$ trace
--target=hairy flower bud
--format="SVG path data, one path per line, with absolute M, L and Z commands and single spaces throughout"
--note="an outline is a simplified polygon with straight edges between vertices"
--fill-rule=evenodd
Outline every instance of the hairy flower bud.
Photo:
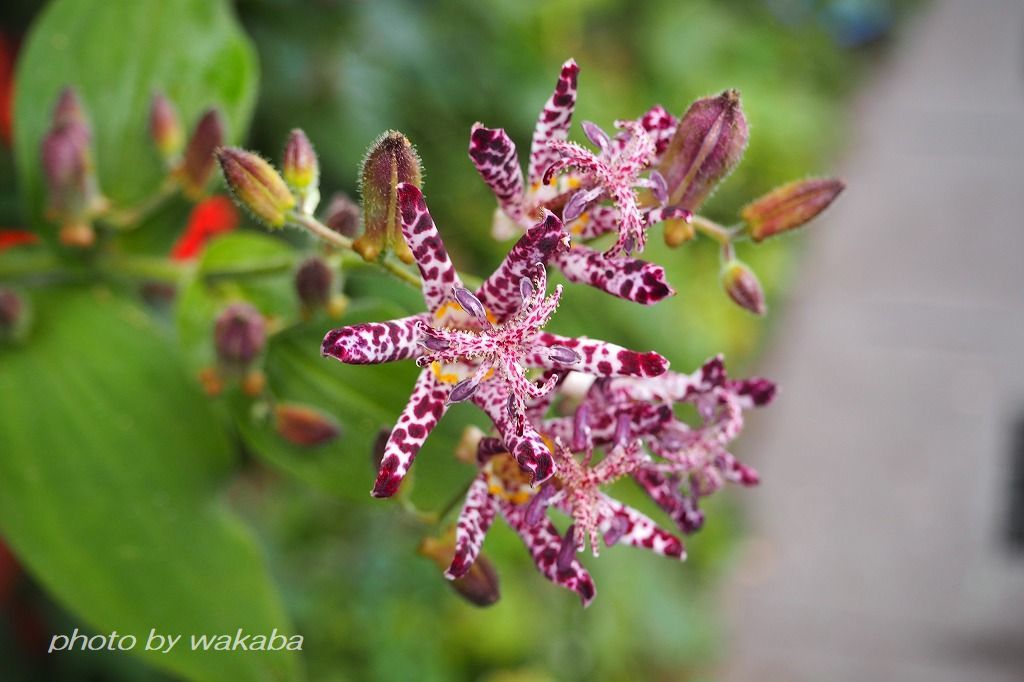
M 717 96 L 700 99 L 693 103 L 682 118 L 666 151 L 659 169 L 666 182 L 671 204 L 693 211 L 697 209 L 716 187 L 738 164 L 747 143 L 749 134 L 747 122 L 741 110 L 739 93 L 735 90 L 727 90 Z
M 295 206 L 295 198 L 277 171 L 266 161 L 256 154 L 235 147 L 223 147 L 216 152 L 226 183 L 238 202 L 251 212 L 253 216 L 270 227 L 280 227 L 285 224 L 288 212 Z
M 105 207 L 106 203 L 99 190 L 91 149 L 92 133 L 80 101 L 74 89 L 66 88 L 60 95 L 54 108 L 51 127 L 43 139 L 41 146 L 41 159 L 48 195 L 47 216 L 61 225 L 61 242 L 71 246 L 90 246 L 95 239 L 90 220 Z
M 15 341 L 23 340 L 30 325 L 30 308 L 24 297 L 14 290 L 6 287 L 0 287 L 0 342 Z
M 341 428 L 335 420 L 316 409 L 309 406 L 295 403 L 280 403 L 274 407 L 275 429 L 284 439 L 293 444 L 305 447 L 313 447 L 323 445 L 336 439 L 341 433 Z
M 172 102 L 162 93 L 158 92 L 153 95 L 151 102 L 149 121 L 149 129 L 151 137 L 158 151 L 165 162 L 170 162 L 176 159 L 181 152 L 184 140 L 184 134 L 178 113 Z
M 313 256 L 304 261 L 299 267 L 295 276 L 295 286 L 299 299 L 306 308 L 316 308 L 326 305 L 330 297 L 333 280 L 333 272 L 326 262 L 317 256 Z
M 420 187 L 422 183 L 420 161 L 412 144 L 401 132 L 387 131 L 372 144 L 363 160 L 360 182 L 363 210 L 364 234 L 354 242 L 353 248 L 367 261 L 377 260 L 383 252 L 392 251 L 405 263 L 412 263 L 414 258 L 402 235 L 397 205 L 397 188 L 400 183 L 407 183 Z
M 337 233 L 347 237 L 355 237 L 359 229 L 360 213 L 359 206 L 346 194 L 342 192 L 336 192 L 332 197 L 323 218 L 322 222 Z
M 226 364 L 246 366 L 257 358 L 264 349 L 266 338 L 265 319 L 255 307 L 247 303 L 234 303 L 225 308 L 216 319 L 214 331 L 215 347 L 219 358 Z
M 187 194 L 196 198 L 202 194 L 212 175 L 215 164 L 214 152 L 225 142 L 225 128 L 222 116 L 217 109 L 208 109 L 198 122 L 186 146 L 182 162 L 178 172 L 178 176 Z
M 319 185 L 319 168 L 317 156 L 306 134 L 300 129 L 292 129 L 285 147 L 282 166 L 283 178 L 295 195 L 301 211 L 310 215 L 315 210 L 320 198 Z
M 760 283 L 754 272 L 745 263 L 733 258 L 722 267 L 721 279 L 724 290 L 736 304 L 754 314 L 762 317 L 767 311 L 764 293 Z
M 664 221 L 664 238 L 667 246 L 675 248 L 693 239 L 696 235 L 695 229 L 691 221 L 681 218 L 677 218 Z
M 741 211 L 741 217 L 746 221 L 752 239 L 758 242 L 780 233 L 800 227 L 824 211 L 843 190 L 846 186 L 841 180 L 833 178 L 816 178 L 796 181 L 778 187 L 747 205 Z
M 481 552 L 464 576 L 450 581 L 451 587 L 462 597 L 476 606 L 483 607 L 492 605 L 500 599 L 500 588 L 498 575 L 490 560 Z M 428 537 L 422 541 L 417 551 L 420 555 L 430 559 L 441 569 L 447 569 L 455 553 L 454 531 L 439 539 Z

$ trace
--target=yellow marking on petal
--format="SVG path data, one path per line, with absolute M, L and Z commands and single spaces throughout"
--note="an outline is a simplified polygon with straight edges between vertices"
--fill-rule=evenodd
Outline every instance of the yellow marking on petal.
M 441 362 L 433 361 L 430 366 L 437 380 L 443 383 L 454 384 L 458 383 L 459 379 L 458 375 L 454 373 L 443 373 Z

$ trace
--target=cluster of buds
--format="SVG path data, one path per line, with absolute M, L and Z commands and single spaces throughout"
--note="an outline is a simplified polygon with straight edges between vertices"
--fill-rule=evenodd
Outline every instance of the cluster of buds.
M 759 242 L 803 225 L 824 210 L 845 187 L 837 179 L 809 179 L 786 184 L 748 205 L 740 214 L 741 222 L 728 228 L 696 213 L 719 185 L 739 165 L 750 134 L 737 90 L 696 100 L 679 119 L 657 105 L 636 119 L 616 121 L 619 133 L 613 137 L 592 122 L 584 121 L 581 128 L 597 153 L 567 139 L 576 102 L 578 67 L 571 59 L 563 65 L 553 94 L 541 110 L 533 137 L 526 185 L 514 144 L 503 129 L 489 129 L 478 123 L 471 130 L 469 156 L 499 202 L 494 224 L 494 236 L 504 238 L 529 227 L 543 209 L 557 211 L 578 243 L 554 262 L 568 280 L 597 287 L 613 295 L 649 305 L 675 293 L 660 266 L 631 258 L 631 252 L 643 250 L 650 227 L 663 223 L 665 243 L 674 248 L 704 233 L 722 246 L 722 286 L 733 301 L 757 316 L 766 313 L 765 294 L 751 268 L 736 258 L 734 244 L 750 239 Z M 616 240 L 602 253 L 584 245 L 613 233 Z M 643 271 L 643 286 L 628 284 L 624 273 Z
M 499 513 L 520 536 L 541 574 L 590 603 L 596 592 L 593 580 L 576 555 L 584 549 L 626 544 L 680 560 L 687 556 L 681 538 L 605 492 L 610 484 L 625 477 L 634 480 L 685 536 L 705 523 L 699 501 L 729 482 L 747 486 L 759 483 L 759 475 L 726 450 L 742 429 L 744 411 L 771 402 L 776 386 L 766 379 L 730 380 L 721 357 L 715 357 L 691 374 L 672 372 L 665 356 L 586 337 L 564 337 L 545 329 L 568 293 L 559 285 L 548 291 L 548 267 L 558 268 L 569 282 L 586 284 L 627 300 L 650 306 L 673 294 L 662 267 L 632 257 L 645 246 L 650 226 L 665 222 L 667 242 L 675 246 L 704 233 L 721 244 L 723 287 L 734 302 L 759 316 L 765 312 L 764 294 L 753 271 L 735 257 L 735 243 L 748 239 L 758 242 L 802 225 L 823 210 L 843 188 L 838 180 L 806 180 L 782 187 L 743 208 L 741 224 L 727 229 L 696 213 L 707 198 L 740 161 L 749 131 L 735 90 L 697 101 L 679 120 L 657 105 L 637 119 L 617 121 L 614 137 L 588 121 L 582 129 L 596 151 L 568 140 L 579 69 L 572 60 L 564 64 L 556 87 L 538 119 L 525 178 L 513 143 L 503 130 L 472 126 L 469 157 L 498 200 L 494 234 L 519 237 L 495 271 L 471 291 L 453 264 L 422 193 L 421 165 L 408 138 L 390 130 L 373 143 L 363 162 L 361 184 L 364 233 L 352 242 L 356 208 L 344 197 L 331 202 L 327 223 L 300 219 L 316 186 L 316 158 L 304 135 L 292 133 L 283 178 L 257 155 L 233 148 L 219 151 L 223 173 L 237 200 L 270 226 L 292 222 L 406 278 L 412 275 L 388 256 L 417 266 L 425 310 L 401 318 L 350 325 L 327 332 L 320 353 L 354 366 L 412 360 L 421 369 L 406 406 L 373 448 L 378 473 L 370 494 L 381 499 L 400 494 L 414 461 L 433 429 L 452 406 L 465 402 L 482 411 L 494 426 L 490 435 L 474 429 L 464 437 L 455 456 L 477 468 L 454 531 L 426 539 L 419 551 L 439 564 L 460 594 L 482 606 L 498 599 L 497 573 L 479 553 L 488 529 Z M 316 260 L 300 268 L 297 284 L 303 303 L 322 305 L 331 274 Z M 686 403 L 698 417 L 691 423 L 678 418 L 676 408 Z M 616 237 L 604 250 L 587 245 L 607 235 Z
M 197 200 L 204 196 L 213 176 L 216 165 L 214 153 L 226 140 L 224 117 L 217 108 L 209 108 L 202 113 L 193 128 L 192 133 L 186 141 L 178 112 L 173 102 L 162 93 L 156 92 L 151 99 L 149 122 L 149 130 L 152 141 L 171 179 L 175 181 L 187 197 Z

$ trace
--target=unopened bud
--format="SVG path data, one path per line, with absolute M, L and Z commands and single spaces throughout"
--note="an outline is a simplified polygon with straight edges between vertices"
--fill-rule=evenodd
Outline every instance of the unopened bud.
M 218 150 L 217 155 L 226 183 L 239 204 L 243 206 L 256 218 L 270 227 L 281 227 L 286 223 L 288 213 L 295 205 L 295 199 L 282 178 L 269 163 L 256 154 L 235 147 L 225 147 Z
M 500 587 L 498 575 L 489 559 L 481 552 L 463 576 L 449 582 L 453 590 L 475 606 L 484 607 L 492 605 L 500 599 Z M 430 559 L 441 569 L 448 569 L 455 552 L 454 533 L 450 532 L 440 539 L 428 537 L 422 541 L 417 551 L 420 555 Z
M 672 219 L 664 221 L 664 237 L 667 247 L 675 248 L 693 239 L 696 235 L 695 229 L 691 220 L 681 219 Z
M 308 309 L 315 309 L 326 305 L 330 297 L 333 280 L 333 273 L 331 269 L 323 259 L 313 256 L 304 261 L 299 267 L 295 276 L 295 286 L 297 294 L 302 304 Z
M 333 195 L 323 218 L 322 222 L 337 233 L 347 237 L 355 237 L 359 230 L 360 212 L 359 207 L 346 193 L 338 192 Z
M 341 431 L 340 427 L 335 420 L 316 409 L 309 406 L 293 403 L 280 403 L 274 407 L 275 425 L 276 431 L 286 440 L 293 444 L 305 447 L 313 447 L 325 444 L 334 440 L 340 435 Z
M 723 179 L 731 173 L 741 158 L 749 137 L 747 122 L 741 110 L 739 93 L 735 90 L 727 90 L 717 96 L 701 99 L 693 103 L 682 118 L 666 151 L 659 169 L 667 184 L 670 204 L 695 211 Z
M 25 339 L 31 320 L 30 308 L 24 297 L 14 290 L 3 286 L 0 290 L 0 342 L 19 341 Z
M 163 94 L 158 92 L 153 95 L 151 103 L 149 122 L 149 129 L 151 137 L 162 158 L 167 162 L 175 160 L 181 152 L 184 140 L 184 134 L 178 113 L 172 102 Z
M 216 109 L 208 109 L 198 122 L 187 144 L 178 174 L 186 193 L 193 197 L 201 196 L 213 173 L 215 164 L 215 152 L 225 141 L 225 128 L 222 116 Z
M 395 253 L 403 262 L 412 263 L 414 258 L 402 235 L 399 214 L 397 207 L 397 188 L 399 183 L 410 183 L 420 188 L 422 181 L 420 161 L 412 144 L 401 132 L 387 131 L 372 144 L 363 160 L 360 182 L 363 210 L 364 234 L 354 242 L 353 248 L 367 261 L 375 261 L 385 252 L 389 250 Z
M 105 201 L 100 193 L 96 176 L 91 147 L 92 133 L 80 101 L 73 88 L 65 88 L 53 110 L 52 124 L 41 144 L 41 159 L 47 188 L 48 200 L 47 206 L 48 216 L 62 226 L 61 242 L 71 246 L 90 246 L 93 241 L 90 223 L 93 217 L 105 207 Z M 63 231 L 69 232 L 66 239 Z
M 750 203 L 741 210 L 741 217 L 746 221 L 752 239 L 758 242 L 775 235 L 802 226 L 827 208 L 846 186 L 841 180 L 833 178 L 820 178 L 795 181 L 781 186 Z
M 301 211 L 307 214 L 312 214 L 320 200 L 319 183 L 319 168 L 317 156 L 306 134 L 300 129 L 292 129 L 285 147 L 282 166 L 283 178 L 295 195 Z
M 230 365 L 247 365 L 257 358 L 264 349 L 266 338 L 266 324 L 264 318 L 255 307 L 247 303 L 233 303 L 222 311 L 215 322 L 214 335 L 215 346 L 219 359 Z
M 729 297 L 739 306 L 758 316 L 763 316 L 767 311 L 764 293 L 760 283 L 754 272 L 744 263 L 736 259 L 732 259 L 723 266 L 721 276 L 722 285 Z

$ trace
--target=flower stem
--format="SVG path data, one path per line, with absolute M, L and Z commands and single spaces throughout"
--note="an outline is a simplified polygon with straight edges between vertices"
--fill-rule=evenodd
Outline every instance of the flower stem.
M 699 215 L 694 215 L 692 221 L 693 227 L 699 232 L 711 238 L 723 246 L 730 244 L 734 235 L 733 231 L 717 223 Z
M 156 192 L 144 199 L 134 206 L 121 208 L 112 207 L 99 216 L 103 222 L 119 230 L 129 230 L 138 227 L 142 220 L 152 213 L 178 192 L 179 186 L 172 176 L 167 176 Z

